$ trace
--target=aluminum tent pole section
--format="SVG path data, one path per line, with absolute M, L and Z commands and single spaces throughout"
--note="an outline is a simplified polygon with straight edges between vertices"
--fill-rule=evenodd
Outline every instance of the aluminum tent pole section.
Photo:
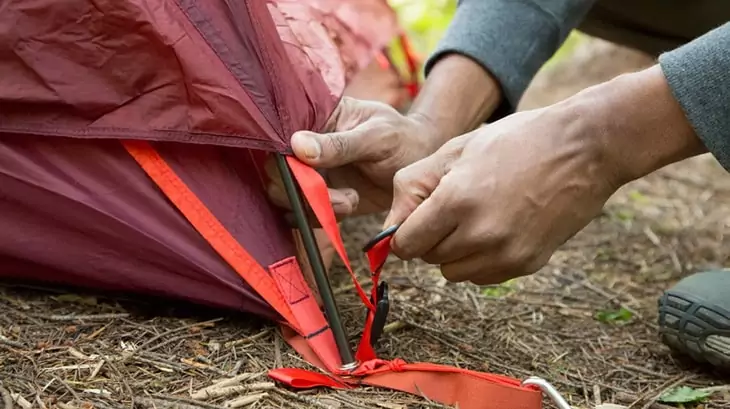
M 281 175 L 287 195 L 292 207 L 297 226 L 301 233 L 302 239 L 324 307 L 327 320 L 334 337 L 342 363 L 342 370 L 354 369 L 357 364 L 347 337 L 321 255 L 311 226 L 308 218 L 299 188 L 284 155 L 276 153 L 277 166 Z

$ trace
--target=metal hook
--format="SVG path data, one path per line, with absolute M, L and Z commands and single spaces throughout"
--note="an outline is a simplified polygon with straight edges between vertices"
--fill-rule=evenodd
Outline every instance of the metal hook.
M 540 389 L 542 393 L 551 399 L 559 409 L 573 409 L 567 402 L 556 388 L 551 384 L 543 378 L 535 377 L 530 377 L 522 382 L 522 386 L 532 385 L 536 386 Z

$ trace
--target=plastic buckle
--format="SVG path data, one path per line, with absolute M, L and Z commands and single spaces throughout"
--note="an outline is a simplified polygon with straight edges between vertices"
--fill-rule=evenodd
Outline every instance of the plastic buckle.
M 370 301 L 374 304 L 375 310 L 373 320 L 371 327 L 370 342 L 371 346 L 374 347 L 382 334 L 386 323 L 390 305 L 389 301 L 388 286 L 387 282 L 381 280 L 376 292 L 377 302 L 371 297 Z M 363 252 L 368 252 L 376 245 L 386 238 L 393 235 L 398 229 L 399 225 L 394 225 L 384 230 L 371 239 L 363 248 Z M 380 265 L 378 269 L 383 268 Z
M 387 282 L 383 281 L 379 284 L 377 291 L 377 302 L 375 306 L 375 313 L 371 328 L 370 341 L 371 346 L 375 347 L 376 344 L 383 332 L 389 311 L 389 299 Z M 375 302 L 374 301 L 371 296 L 371 302 Z
M 556 388 L 543 378 L 535 377 L 530 377 L 522 382 L 522 386 L 537 386 L 541 391 L 545 395 L 555 404 L 558 409 L 572 409 L 572 408 L 563 397 Z

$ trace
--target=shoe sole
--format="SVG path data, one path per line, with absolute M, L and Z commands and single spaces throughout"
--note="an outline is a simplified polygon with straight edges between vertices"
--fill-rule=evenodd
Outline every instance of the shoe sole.
M 698 363 L 708 363 L 720 368 L 730 369 L 730 311 L 715 305 L 711 305 L 696 297 L 685 293 L 674 291 L 666 291 L 659 300 L 659 330 L 662 341 L 673 350 L 688 355 Z

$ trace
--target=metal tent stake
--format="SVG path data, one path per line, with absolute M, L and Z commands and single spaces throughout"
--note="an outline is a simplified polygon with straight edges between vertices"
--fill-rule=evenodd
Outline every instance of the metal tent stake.
M 292 207 L 297 226 L 300 231 L 309 263 L 312 269 L 318 290 L 321 296 L 327 320 L 335 340 L 344 370 L 354 369 L 357 364 L 347 337 L 321 255 L 311 226 L 309 222 L 300 190 L 284 155 L 276 153 L 277 166 L 281 175 L 287 195 Z

